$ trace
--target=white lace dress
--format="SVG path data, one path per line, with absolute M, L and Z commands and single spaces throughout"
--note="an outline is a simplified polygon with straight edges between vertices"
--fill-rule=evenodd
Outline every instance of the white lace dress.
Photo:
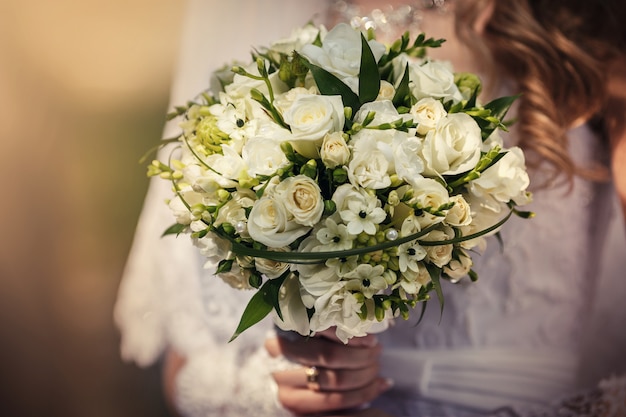
M 623 371 L 626 340 L 620 319 L 626 318 L 620 296 L 626 295 L 624 275 L 626 248 L 623 242 L 621 216 L 614 208 L 611 184 L 601 185 L 578 180 L 570 194 L 565 187 L 535 192 L 532 209 L 538 215 L 532 221 L 511 220 L 504 228 L 502 250 L 494 239 L 485 254 L 475 260 L 480 282 L 444 285 L 446 307 L 440 322 L 437 302 L 433 302 L 420 326 L 401 321 L 379 336 L 384 345 L 383 372 L 397 382 L 394 389 L 375 403 L 398 416 L 478 416 L 506 406 L 526 414 L 546 406 L 599 376 L 607 376 L 613 371 Z M 272 416 L 289 415 L 278 406 L 270 373 L 278 365 L 266 355 L 262 345 L 273 324 L 267 320 L 228 344 L 251 292 L 236 291 L 202 269 L 202 258 L 186 237 L 159 237 L 174 220 L 164 200 L 170 193 L 166 181 L 152 181 L 119 292 L 114 316 L 122 334 L 122 357 L 143 366 L 154 363 L 169 346 L 189 359 L 177 378 L 177 406 L 187 416 Z M 234 57 L 246 58 L 251 38 L 258 45 L 283 36 L 313 16 L 320 5 L 289 1 L 253 2 L 245 13 L 237 2 L 210 2 L 197 0 L 189 4 L 179 71 L 172 94 L 172 104 L 182 103 L 205 86 L 211 69 Z M 571 132 L 573 154 L 581 161 L 604 154 L 604 147 L 586 125 Z M 213 13 L 219 3 L 220 16 L 231 15 L 238 19 L 217 19 Z M 614 229 L 616 238 L 606 238 Z M 166 136 L 176 130 L 170 125 Z M 595 304 L 598 297 L 607 304 Z

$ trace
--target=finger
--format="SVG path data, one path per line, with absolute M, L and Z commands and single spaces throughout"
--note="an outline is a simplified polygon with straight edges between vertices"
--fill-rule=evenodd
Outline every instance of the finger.
M 361 388 L 373 383 L 377 379 L 379 370 L 378 364 L 364 368 L 353 370 L 335 370 L 324 368 L 318 368 L 317 382 L 321 391 L 348 391 Z M 277 384 L 299 388 L 308 388 L 308 380 L 305 372 L 307 368 L 299 368 L 282 371 L 279 371 L 272 374 Z
M 271 355 L 275 357 L 283 355 L 291 361 L 310 366 L 318 366 L 323 368 L 342 369 L 359 369 L 372 365 L 377 362 L 382 348 L 378 345 L 369 348 L 365 347 L 354 347 L 333 342 L 323 338 L 302 338 L 291 340 L 282 338 L 276 339 L 268 339 L 265 343 L 266 348 Z
M 382 378 L 378 378 L 372 383 L 365 387 L 354 390 L 342 392 L 319 392 L 286 386 L 279 387 L 278 398 L 282 405 L 288 410 L 296 414 L 307 414 L 343 410 L 358 407 L 372 401 L 379 395 L 391 386 L 388 380 Z

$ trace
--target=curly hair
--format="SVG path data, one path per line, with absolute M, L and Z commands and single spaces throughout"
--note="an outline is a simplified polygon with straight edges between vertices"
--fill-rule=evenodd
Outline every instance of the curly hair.
M 608 168 L 603 166 L 576 167 L 568 152 L 566 131 L 582 122 L 591 121 L 599 115 L 606 101 L 607 67 L 612 59 L 624 53 L 624 33 L 617 16 L 625 16 L 622 0 L 579 1 L 575 0 L 492 0 L 493 12 L 480 36 L 473 32 L 474 23 L 491 0 L 463 0 L 455 3 L 458 35 L 483 59 L 490 61 L 491 79 L 503 74 L 514 81 L 522 95 L 518 105 L 518 120 L 519 144 L 534 157 L 529 160 L 530 166 L 550 169 L 553 179 L 564 178 L 571 182 L 575 174 L 594 180 L 608 179 Z

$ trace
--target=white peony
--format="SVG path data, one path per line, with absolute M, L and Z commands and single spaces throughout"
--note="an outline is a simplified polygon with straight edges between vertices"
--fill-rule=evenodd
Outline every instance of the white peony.
M 482 142 L 480 126 L 470 116 L 464 113 L 453 113 L 440 120 L 435 129 L 428 132 L 424 140 L 422 154 L 425 164 L 425 174 L 435 176 L 459 174 L 470 170 L 475 167 L 480 158 Z
M 319 152 L 323 139 L 327 133 L 338 132 L 342 131 L 345 121 L 344 109 L 341 96 L 299 95 L 294 101 L 290 108 L 284 114 L 284 121 L 290 126 L 292 135 L 291 142 L 295 150 L 306 157 L 311 158 L 315 158 L 319 157 Z

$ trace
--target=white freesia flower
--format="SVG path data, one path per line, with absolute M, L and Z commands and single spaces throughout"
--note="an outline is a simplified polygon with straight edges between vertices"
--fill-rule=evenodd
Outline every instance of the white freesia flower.
M 400 278 L 394 286 L 395 287 L 400 287 L 405 293 L 410 294 L 416 294 L 419 292 L 420 288 L 426 285 L 431 281 L 431 277 L 423 263 L 419 263 L 417 270 L 408 269 L 401 274 Z
M 419 271 L 419 262 L 425 258 L 427 253 L 425 249 L 421 246 L 416 241 L 412 241 L 399 245 L 398 250 L 400 272 L 405 272 L 409 269 L 415 272 Z
M 276 199 L 280 200 L 289 214 L 293 217 L 293 221 L 301 225 L 311 227 L 317 224 L 320 220 L 324 209 L 324 205 L 319 186 L 314 180 L 304 175 L 300 175 L 293 177 L 288 177 L 274 188 L 272 192 Z
M 409 183 L 411 183 L 423 177 L 422 174 L 424 170 L 424 162 L 421 155 L 422 147 L 422 143 L 416 136 L 408 136 L 403 138 L 399 136 L 400 137 L 394 138 L 393 146 L 394 164 L 396 173 L 399 178 Z
M 358 76 L 360 67 L 361 55 L 361 32 L 350 27 L 349 25 L 341 23 L 329 31 L 323 40 L 322 48 L 312 44 L 304 45 L 300 52 L 305 57 L 312 63 L 323 68 L 336 76 L 350 86 L 356 93 L 358 90 Z M 368 43 L 377 62 L 382 56 L 386 50 L 385 46 L 371 39 Z
M 247 141 L 242 150 L 242 158 L 247 168 L 248 176 L 255 177 L 259 175 L 264 175 L 268 176 L 273 174 L 279 169 L 287 166 L 289 162 L 280 147 L 280 143 L 260 137 L 254 137 Z
M 426 97 L 421 99 L 415 104 L 411 108 L 409 112 L 415 122 L 418 124 L 417 131 L 420 135 L 424 135 L 435 128 L 440 120 L 446 116 L 447 114 L 440 100 L 433 99 L 432 97 Z
M 325 220 L 325 226 L 318 230 L 316 234 L 316 238 L 321 244 L 317 249 L 320 251 L 338 251 L 351 249 L 353 245 L 354 236 L 348 233 L 346 224 L 338 224 L 330 217 Z
M 233 99 L 244 99 L 249 104 L 256 103 L 250 96 L 250 90 L 255 89 L 266 95 L 270 93 L 264 81 L 255 79 L 239 74 L 235 74 L 232 83 L 225 86 L 225 91 L 227 95 Z M 285 93 L 288 89 L 288 86 L 280 80 L 278 72 L 275 72 L 269 75 L 269 80 L 275 94 Z M 255 76 L 260 76 L 256 62 L 255 62 L 244 68 L 249 73 Z
M 354 189 L 352 193 L 347 197 L 345 202 L 346 207 L 339 212 L 340 217 L 347 225 L 347 231 L 353 235 L 357 235 L 363 232 L 370 235 L 374 235 L 377 231 L 376 226 L 382 222 L 386 217 L 384 210 L 380 207 L 381 203 L 375 196 L 371 196 L 362 190 Z
M 373 266 L 369 264 L 359 264 L 356 269 L 346 274 L 343 278 L 346 282 L 346 289 L 362 293 L 367 298 L 372 298 L 372 296 L 387 288 L 387 283 L 383 275 L 385 268 L 381 265 Z
M 233 188 L 237 184 L 232 182 L 241 178 L 246 173 L 246 166 L 240 154 L 230 146 L 226 145 L 222 145 L 223 154 L 217 154 L 209 155 L 206 159 L 206 164 L 212 168 L 211 172 L 218 174 L 213 178 L 224 188 Z
M 292 105 L 284 115 L 284 121 L 290 126 L 292 135 L 291 142 L 296 151 L 309 158 L 319 158 L 319 152 L 323 139 L 327 133 L 340 132 L 344 126 L 345 120 L 341 96 L 300 95 L 294 101 Z
M 222 280 L 232 287 L 236 289 L 250 289 L 252 288 L 249 283 L 249 279 L 251 274 L 250 269 L 242 267 L 235 262 L 232 266 L 230 271 L 217 274 Z
M 513 147 L 508 150 L 507 154 L 503 157 L 495 164 L 483 172 L 479 178 L 471 182 L 470 189 L 475 195 L 483 197 L 491 197 L 501 203 L 508 203 L 511 199 L 517 204 L 522 205 L 528 203 L 530 199 L 526 191 L 529 184 L 529 178 L 526 171 L 524 155 L 522 151 L 519 147 Z M 494 209 L 502 206 L 497 204 Z
M 322 142 L 320 152 L 321 160 L 327 168 L 334 168 L 338 166 L 342 166 L 348 162 L 350 158 L 350 150 L 343 137 L 342 132 L 334 132 L 326 134 Z
M 298 238 L 306 234 L 311 228 L 303 226 L 290 219 L 289 213 L 284 204 L 280 199 L 265 196 L 256 202 L 251 211 L 248 218 L 248 232 L 251 238 L 271 248 L 280 248 L 288 245 Z
M 245 209 L 253 206 L 257 199 L 255 194 L 251 190 L 245 189 L 239 189 L 231 194 L 231 199 L 224 204 L 219 210 L 213 225 L 218 226 L 224 223 L 229 223 L 234 226 L 238 222 L 246 222 L 247 219 Z
M 426 164 L 425 173 L 432 176 L 453 175 L 468 171 L 475 167 L 480 158 L 480 153 L 482 141 L 480 127 L 470 116 L 464 113 L 453 113 L 440 120 L 435 129 L 428 132 L 425 138 L 422 154 Z
M 274 322 L 277 327 L 286 331 L 294 331 L 304 336 L 308 336 L 310 332 L 309 320 L 307 311 L 300 297 L 300 287 L 298 279 L 294 274 L 290 274 L 285 280 L 280 289 L 278 301 L 281 312 L 282 319 L 276 314 L 273 315 Z

